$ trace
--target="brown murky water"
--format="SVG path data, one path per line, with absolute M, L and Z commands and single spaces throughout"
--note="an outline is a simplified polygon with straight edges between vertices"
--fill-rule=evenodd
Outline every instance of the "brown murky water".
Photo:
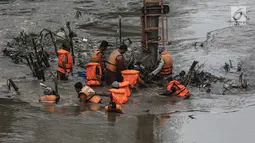
M 230 7 L 237 5 L 236 0 L 221 1 L 217 0 L 213 1 L 205 0 L 198 1 L 194 0 L 173 0 L 167 1 L 171 9 L 169 16 L 169 37 L 173 44 L 168 47 L 174 57 L 174 73 L 188 69 L 193 60 L 198 60 L 202 63 L 206 62 L 204 69 L 217 75 L 226 76 L 235 80 L 239 75 L 234 73 L 226 74 L 221 67 L 231 59 L 234 65 L 241 61 L 244 63 L 244 69 L 249 79 L 250 89 L 246 91 L 235 92 L 222 96 L 220 87 L 215 87 L 210 94 L 190 88 L 194 95 L 191 99 L 174 103 L 171 99 L 158 96 L 155 88 L 151 89 L 141 89 L 131 97 L 129 101 L 124 107 L 124 115 L 104 113 L 103 105 L 78 105 L 73 87 L 74 83 L 83 79 L 73 76 L 68 83 L 61 82 L 60 87 L 61 100 L 59 105 L 43 105 L 38 102 L 38 98 L 42 91 L 38 81 L 30 78 L 24 79 L 19 77 L 27 77 L 30 72 L 27 66 L 13 64 L 8 58 L 0 57 L 0 96 L 5 99 L 0 99 L 0 142 L 59 142 L 64 143 L 75 142 L 90 142 L 129 143 L 133 142 L 142 143 L 213 143 L 218 142 L 231 143 L 254 142 L 253 129 L 255 99 L 253 95 L 254 83 L 254 34 L 254 2 L 246 0 L 238 3 L 240 5 L 247 6 L 249 20 L 246 26 L 233 26 L 230 22 Z M 139 10 L 142 5 L 142 0 L 72 0 L 33 0 L 10 0 L 0 2 L 0 26 L 1 48 L 3 48 L 6 41 L 16 34 L 23 29 L 30 31 L 39 31 L 43 28 L 56 29 L 63 26 L 67 20 L 71 21 L 73 26 L 79 25 L 83 28 L 74 30 L 80 36 L 100 40 L 105 39 L 116 42 L 116 30 L 118 13 L 123 15 L 124 35 L 134 40 L 139 38 L 139 27 L 140 23 Z M 21 95 L 6 92 L 5 81 L 10 77 L 14 78 L 20 89 Z M 200 42 L 206 40 L 207 32 L 209 40 L 204 47 L 196 47 L 192 46 L 194 42 Z M 83 16 L 79 19 L 74 19 L 76 9 L 80 10 Z M 51 85 L 51 81 L 47 80 L 46 84 Z M 104 99 L 105 104 L 109 99 Z

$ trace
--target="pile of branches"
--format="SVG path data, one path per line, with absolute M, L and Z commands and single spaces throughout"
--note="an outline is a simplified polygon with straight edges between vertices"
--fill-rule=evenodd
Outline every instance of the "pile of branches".
M 208 72 L 204 72 L 201 68 L 203 64 L 197 67 L 198 61 L 194 61 L 189 70 L 187 74 L 183 71 L 173 78 L 179 81 L 179 82 L 186 86 L 192 86 L 200 88 L 205 88 L 206 90 L 206 92 L 210 92 L 213 83 L 219 82 L 223 83 L 223 93 L 221 94 L 225 94 L 226 91 L 230 91 L 230 89 L 234 88 L 243 89 L 247 89 L 248 85 L 247 81 L 244 77 L 243 79 L 243 73 L 240 74 L 239 79 L 239 83 L 236 83 L 235 81 L 227 79 L 223 77 L 218 77 Z M 240 71 L 240 64 L 237 69 L 239 69 L 236 71 Z
M 44 70 L 48 67 L 50 67 L 49 60 L 51 57 L 55 56 L 55 52 L 50 49 L 54 49 L 53 47 L 55 47 L 55 51 L 57 50 L 53 35 L 51 31 L 46 29 L 43 29 L 39 34 L 31 33 L 25 33 L 23 30 L 17 37 L 13 37 L 11 41 L 6 44 L 7 47 L 2 51 L 4 55 L 10 57 L 16 64 L 23 63 L 28 65 L 32 72 L 34 77 L 36 77 L 40 80 L 41 79 L 45 80 L 44 75 Z
M 7 47 L 2 51 L 4 55 L 9 57 L 17 64 L 21 62 L 27 64 L 31 70 L 33 74 L 33 76 L 38 78 L 40 81 L 41 79 L 45 80 L 44 74 L 44 70 L 48 67 L 50 67 L 49 60 L 49 59 L 54 58 L 56 58 L 58 54 L 57 53 L 58 49 L 56 41 L 60 41 L 61 44 L 64 44 L 69 47 L 73 57 L 73 63 L 75 63 L 74 57 L 73 42 L 73 38 L 77 36 L 71 29 L 70 24 L 70 22 L 67 22 L 66 25 L 67 28 L 69 33 L 67 37 L 65 31 L 62 27 L 60 32 L 64 33 L 64 35 L 60 36 L 56 34 L 50 30 L 46 29 L 42 29 L 38 34 L 32 33 L 27 33 L 23 31 L 16 37 L 13 37 L 11 41 L 6 44 Z
M 44 33 L 45 29 L 38 34 L 32 33 L 25 33 L 24 31 L 20 32 L 20 33 L 17 37 L 13 37 L 11 41 L 6 43 L 6 48 L 2 51 L 4 55 L 9 57 L 17 64 L 21 62 L 22 63 L 26 63 L 24 62 L 25 57 L 29 55 L 29 53 L 34 53 L 34 55 L 36 51 L 38 53 L 43 53 L 49 57 L 55 55 L 54 50 L 51 50 L 53 45 L 53 40 L 48 33 Z M 48 57 L 43 57 L 46 58 Z
M 211 85 L 211 83 L 216 83 L 217 81 L 222 82 L 226 81 L 224 80 L 226 79 L 222 77 L 218 77 L 208 72 L 204 72 L 201 68 L 203 64 L 199 66 L 195 66 L 198 64 L 198 61 L 194 61 L 189 70 L 186 76 L 184 71 L 183 71 L 176 77 L 178 77 L 183 80 L 181 81 L 185 86 L 190 85 L 191 85 L 199 87 L 207 87 Z
M 183 71 L 173 78 L 177 80 L 180 82 L 180 83 L 186 86 L 191 86 L 201 88 L 206 88 L 206 92 L 208 93 L 211 91 L 211 87 L 213 83 L 220 82 L 225 82 L 226 80 L 226 79 L 222 77 L 218 77 L 208 72 L 205 72 L 200 68 L 204 65 L 197 66 L 198 62 L 199 61 L 193 61 L 193 63 L 190 68 L 187 74 Z

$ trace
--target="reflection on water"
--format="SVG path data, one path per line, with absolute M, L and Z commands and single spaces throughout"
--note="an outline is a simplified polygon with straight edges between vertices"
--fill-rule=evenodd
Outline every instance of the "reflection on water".
M 115 126 L 116 120 L 119 120 L 121 115 L 120 113 L 108 112 L 106 114 L 106 118 L 108 122 L 108 125 L 111 126 Z
M 177 143 L 181 141 L 182 141 L 180 131 L 183 125 L 190 120 L 187 115 L 182 116 L 182 115 L 177 114 L 173 113 L 165 113 L 167 114 L 155 115 L 151 114 L 141 115 L 137 116 L 137 120 L 136 138 L 138 143 L 157 143 L 161 142 L 163 143 L 167 142 L 172 143 Z
M 76 116 L 81 115 L 85 115 L 91 112 L 92 111 L 97 111 L 104 110 L 104 106 L 100 104 L 86 103 L 79 103 L 79 104 L 75 106 L 67 105 L 60 105 L 52 103 L 41 103 L 42 107 L 43 105 L 43 109 L 45 112 L 49 112 L 51 113 L 55 112 L 59 114 L 72 115 Z
M 77 106 L 75 112 L 77 115 L 81 114 L 86 115 L 86 113 L 89 113 L 91 111 L 96 111 L 103 110 L 104 108 L 104 106 L 100 104 L 88 103 L 79 103 L 79 106 Z
M 137 126 L 138 127 L 136 133 L 137 141 L 140 143 L 153 143 L 154 141 L 154 134 L 153 136 L 154 128 L 154 122 L 156 121 L 154 121 L 156 117 L 155 115 L 147 114 L 149 115 L 145 115 L 137 116 L 138 121 Z
M 4 137 L 6 135 L 11 132 L 12 132 L 11 125 L 12 123 L 15 119 L 13 108 L 12 110 L 10 107 L 0 104 L 0 138 Z

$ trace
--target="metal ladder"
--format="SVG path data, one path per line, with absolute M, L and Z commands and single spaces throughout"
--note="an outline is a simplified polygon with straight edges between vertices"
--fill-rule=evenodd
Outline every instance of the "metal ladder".
M 144 6 L 142 19 L 144 23 L 142 25 L 142 39 L 144 43 L 145 47 L 145 50 L 149 50 L 149 44 L 153 43 L 153 44 L 157 43 L 161 45 L 166 45 L 168 42 L 168 19 L 166 15 L 165 13 L 164 15 L 164 7 L 163 0 L 143 0 Z M 149 24 L 148 26 L 147 19 L 149 17 L 158 17 L 159 19 L 159 26 L 157 27 L 151 27 Z M 152 40 L 148 39 L 148 32 L 153 31 L 157 29 L 160 33 L 161 30 L 161 34 L 160 39 L 154 39 Z M 161 11 L 159 13 L 149 14 L 148 15 L 148 10 L 157 10 Z M 160 5 L 156 6 L 148 6 L 148 4 L 152 4 L 154 3 L 158 3 Z

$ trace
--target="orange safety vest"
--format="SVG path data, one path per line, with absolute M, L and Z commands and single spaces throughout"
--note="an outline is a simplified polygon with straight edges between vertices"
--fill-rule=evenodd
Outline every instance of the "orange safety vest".
M 58 53 L 58 68 L 57 70 L 62 73 L 65 73 L 64 66 L 63 68 L 62 61 L 65 54 L 67 56 L 66 71 L 66 72 L 70 73 L 72 69 L 73 60 L 70 52 L 69 52 L 65 50 L 61 49 L 57 51 Z
M 95 91 L 91 88 L 88 86 L 84 86 L 79 93 L 79 94 L 83 94 L 87 96 L 86 97 L 87 101 L 94 103 L 100 103 L 101 99 L 102 100 L 100 96 L 96 95 L 95 96 Z
M 109 92 L 113 93 L 112 94 L 112 101 L 116 103 L 123 104 L 121 103 L 126 103 L 126 102 L 128 99 L 126 95 L 126 93 L 125 89 L 117 89 L 111 88 L 113 89 L 109 89 Z
M 120 88 L 118 89 L 124 89 L 125 90 L 125 94 L 128 98 L 131 94 L 129 86 L 129 81 L 123 81 L 125 82 L 120 82 L 119 85 Z
M 167 89 L 170 93 L 172 87 L 175 86 L 173 87 L 177 88 L 177 92 L 176 90 L 173 95 L 177 96 L 181 96 L 181 97 L 189 95 L 189 91 L 188 90 L 184 85 L 180 84 L 177 80 L 172 80 L 174 81 L 169 82 L 167 88 Z
M 117 64 L 116 59 L 118 56 L 122 56 L 122 55 L 118 50 L 114 50 L 110 55 L 108 60 L 107 67 L 106 68 L 111 71 L 114 72 L 116 72 L 117 68 L 116 62 Z
M 44 96 L 40 96 L 40 102 L 47 102 L 51 103 L 55 102 L 56 98 L 56 96 L 54 95 L 42 95 Z
M 116 109 L 109 109 L 109 106 L 105 106 L 105 110 L 109 112 L 118 112 L 122 113 L 122 110 L 120 105 L 116 104 Z
M 160 56 L 162 57 L 160 58 L 164 60 L 164 64 L 160 72 L 161 75 L 165 75 L 172 74 L 172 56 L 166 51 L 168 50 L 166 50 L 162 52 Z
M 87 83 L 85 83 L 89 86 L 96 86 L 101 85 L 102 74 L 102 70 L 100 64 L 98 63 L 90 63 L 86 64 L 86 75 Z M 99 78 L 97 75 L 97 69 L 99 72 Z
M 103 52 L 102 52 L 98 50 L 97 49 L 93 55 L 92 54 L 91 60 L 92 62 L 96 62 L 100 64 L 101 68 L 104 69 L 104 64 L 103 59 L 104 61 L 104 56 Z

